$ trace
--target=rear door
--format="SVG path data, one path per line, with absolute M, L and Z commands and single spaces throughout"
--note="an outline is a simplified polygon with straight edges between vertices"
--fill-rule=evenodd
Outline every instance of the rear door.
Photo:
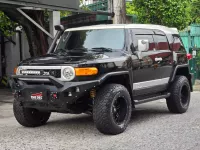
M 155 31 L 155 35 L 153 36 L 156 43 L 156 54 L 152 57 L 155 57 L 151 59 L 154 59 L 155 63 L 155 69 L 158 71 L 155 71 L 159 74 L 158 78 L 162 79 L 164 81 L 169 81 L 170 76 L 172 72 L 173 62 L 173 53 L 170 49 L 169 43 L 166 35 L 160 31 Z
M 133 55 L 134 59 L 136 57 L 137 59 L 133 61 L 133 81 L 134 81 L 133 85 L 134 95 L 137 96 L 147 94 L 152 92 L 152 87 L 154 84 L 153 82 L 156 78 L 156 73 L 153 66 L 154 60 L 152 60 L 151 56 L 155 54 L 156 44 L 153 37 L 154 33 L 152 30 L 144 29 L 132 29 L 132 39 L 134 47 L 135 55 Z M 139 40 L 140 42 L 142 40 L 148 40 L 149 44 L 148 49 L 147 51 L 139 51 L 138 44 Z M 136 64 L 136 68 L 135 66 Z

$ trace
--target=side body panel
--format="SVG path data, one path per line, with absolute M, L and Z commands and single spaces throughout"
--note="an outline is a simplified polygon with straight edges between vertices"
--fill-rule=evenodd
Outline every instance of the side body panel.
M 135 29 L 131 29 L 132 39 L 135 48 L 134 51 L 135 51 L 133 55 L 132 54 L 133 66 L 133 87 L 134 95 L 136 96 L 148 94 L 152 94 L 164 91 L 167 87 L 170 77 L 172 71 L 173 61 L 173 55 L 171 50 L 170 49 L 168 40 L 164 33 L 152 30 Z M 149 40 L 149 49 L 148 51 L 140 52 L 138 50 L 138 40 Z

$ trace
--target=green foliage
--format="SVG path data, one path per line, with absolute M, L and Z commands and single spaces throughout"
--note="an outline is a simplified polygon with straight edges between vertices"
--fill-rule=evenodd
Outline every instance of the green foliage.
M 9 19 L 1 10 L 0 12 L 0 29 L 6 36 L 10 36 L 14 33 L 15 27 L 16 29 L 17 24 Z
M 64 17 L 68 16 L 72 14 L 72 12 L 68 11 L 61 11 L 61 18 Z
M 139 21 L 139 22 L 144 23 L 158 24 L 167 26 L 171 27 L 175 27 L 179 29 L 183 29 L 188 26 L 191 20 L 191 7 L 190 0 L 147 0 L 133 0 L 133 5 L 136 7 L 134 8 L 137 13 Z
M 191 13 L 193 20 L 192 18 L 192 23 L 200 23 L 200 8 L 199 10 L 200 6 L 200 0 L 192 0 L 191 7 Z
M 126 13 L 132 15 L 137 15 L 138 14 L 136 10 L 135 12 L 135 5 L 131 2 L 127 2 L 126 5 Z
M 196 62 L 197 60 L 197 65 L 200 66 L 200 54 L 197 55 L 197 59 Z

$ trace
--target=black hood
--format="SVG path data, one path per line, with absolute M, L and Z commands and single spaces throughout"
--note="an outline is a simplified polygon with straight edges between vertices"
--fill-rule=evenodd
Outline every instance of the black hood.
M 117 51 L 113 52 L 99 53 L 92 53 L 78 54 L 69 55 L 71 54 L 64 55 L 48 54 L 43 56 L 32 58 L 30 58 L 21 62 L 20 65 L 40 65 L 61 64 L 74 64 L 83 63 L 89 61 L 98 60 L 102 60 L 103 58 L 104 62 L 107 58 L 109 62 L 110 57 L 111 58 L 116 58 L 121 57 L 126 55 L 121 52 Z

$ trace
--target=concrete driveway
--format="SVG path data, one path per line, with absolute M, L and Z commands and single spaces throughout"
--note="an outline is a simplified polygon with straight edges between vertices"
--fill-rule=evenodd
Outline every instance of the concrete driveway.
M 87 115 L 79 115 L 53 114 L 47 125 L 36 128 L 24 128 L 17 123 L 12 112 L 12 105 L 8 103 L 0 103 L 0 150 L 48 150 L 88 150 L 105 149 L 112 150 L 188 150 L 200 150 L 200 93 L 193 93 L 190 108 L 187 113 L 180 115 L 169 114 L 164 100 L 154 102 L 137 106 L 136 110 L 133 113 L 130 124 L 125 133 L 115 136 L 110 136 L 104 135 L 98 132 L 94 125 L 91 117 Z

